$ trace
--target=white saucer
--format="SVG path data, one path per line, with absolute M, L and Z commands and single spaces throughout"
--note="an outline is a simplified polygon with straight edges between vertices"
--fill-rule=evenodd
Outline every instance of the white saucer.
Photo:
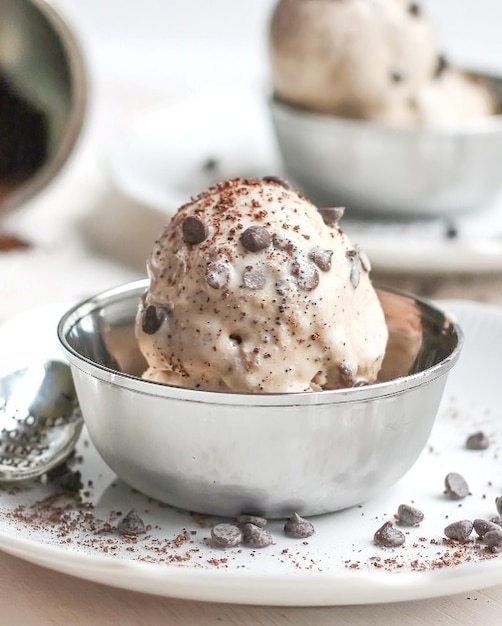
M 283 170 L 270 123 L 265 97 L 256 92 L 220 89 L 216 92 L 203 93 L 175 104 L 168 104 L 142 114 L 132 125 L 128 133 L 115 146 L 107 160 L 113 185 L 121 194 L 139 204 L 136 217 L 138 230 L 149 220 L 157 224 L 160 217 L 166 219 L 193 194 L 203 190 L 212 182 L 239 175 L 282 175 Z M 415 220 L 408 222 L 351 219 L 349 206 L 343 222 L 344 227 L 352 239 L 363 245 L 375 268 L 383 270 L 436 273 L 441 274 L 459 272 L 475 273 L 502 270 L 502 197 L 491 206 L 482 207 L 470 214 L 449 220 Z M 144 259 L 149 255 L 151 241 L 145 244 Z M 453 228 L 457 237 L 447 237 Z
M 315 606 L 393 602 L 466 592 L 502 583 L 502 555 L 492 555 L 474 540 L 465 545 L 443 545 L 443 528 L 458 519 L 488 518 L 496 515 L 495 497 L 502 494 L 502 416 L 500 410 L 500 345 L 502 341 L 502 309 L 473 303 L 446 301 L 442 306 L 457 316 L 466 334 L 465 348 L 458 364 L 450 375 L 442 407 L 426 449 L 410 472 L 394 487 L 368 503 L 342 512 L 312 518 L 317 532 L 306 541 L 285 538 L 280 521 L 269 524 L 277 543 L 265 549 L 216 549 L 207 542 L 211 520 L 162 505 L 139 494 L 117 479 L 99 457 L 85 431 L 78 445 L 76 466 L 81 472 L 84 485 L 82 503 L 72 500 L 52 501 L 52 487 L 36 482 L 17 489 L 0 488 L 0 549 L 34 563 L 81 578 L 138 591 L 189 599 L 268 605 Z M 404 548 L 383 549 L 373 545 L 373 534 L 386 520 L 391 520 L 400 503 L 413 504 L 426 514 L 420 527 L 406 528 L 406 543 Z M 26 313 L 0 327 L 1 362 L 4 367 L 16 350 L 29 341 L 36 352 L 33 332 L 25 336 Z M 118 519 L 133 508 L 150 527 L 147 536 L 140 536 L 137 541 L 126 540 L 114 531 Z M 443 494 L 445 474 L 454 471 L 463 474 L 473 494 L 460 501 L 449 500 Z M 53 307 L 32 312 L 39 336 L 50 337 L 62 310 Z M 483 429 L 492 442 L 486 451 L 467 450 L 464 445 L 467 435 Z

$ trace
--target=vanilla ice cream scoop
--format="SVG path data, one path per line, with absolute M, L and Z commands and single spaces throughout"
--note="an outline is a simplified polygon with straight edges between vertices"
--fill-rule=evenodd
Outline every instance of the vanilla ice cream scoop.
M 318 209 L 279 178 L 269 177 L 264 179 L 234 179 L 214 185 L 180 208 L 155 244 L 148 265 L 150 285 L 138 309 L 136 329 L 140 348 L 149 366 L 144 376 L 151 380 L 188 387 L 239 392 L 299 392 L 350 387 L 374 382 L 377 378 L 387 344 L 387 327 L 382 309 L 369 277 L 369 263 L 363 252 L 350 242 L 338 223 L 343 211 L 339 209 Z
M 289 104 L 316 112 L 350 118 L 371 120 L 398 126 L 411 126 L 446 123 L 493 114 L 495 110 L 494 99 L 483 85 L 451 74 L 444 75 L 445 63 L 434 28 L 424 15 L 419 2 L 407 0 L 279 0 L 273 12 L 270 27 L 270 57 L 275 97 Z M 466 99 L 466 105 L 458 104 L 459 99 Z

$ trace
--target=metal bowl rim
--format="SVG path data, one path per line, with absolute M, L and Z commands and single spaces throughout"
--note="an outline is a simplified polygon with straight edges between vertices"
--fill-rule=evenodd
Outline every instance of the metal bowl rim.
M 312 392 L 274 393 L 234 392 L 202 390 L 149 381 L 130 374 L 121 372 L 100 364 L 82 355 L 70 345 L 67 336 L 73 326 L 90 313 L 105 306 L 112 301 L 116 302 L 136 292 L 140 295 L 147 287 L 149 283 L 148 279 L 140 279 L 101 292 L 77 303 L 64 313 L 57 326 L 57 336 L 61 346 L 71 365 L 99 380 L 128 389 L 133 392 L 151 396 L 168 398 L 199 403 L 265 406 L 297 406 L 331 404 L 339 404 L 376 400 L 403 393 L 411 389 L 427 385 L 448 372 L 459 358 L 463 344 L 463 333 L 457 322 L 448 318 L 448 315 L 426 300 L 396 289 L 384 287 L 377 288 L 413 299 L 431 310 L 440 311 L 453 326 L 457 340 L 454 349 L 442 361 L 422 371 L 386 382 L 377 383 L 363 387 Z

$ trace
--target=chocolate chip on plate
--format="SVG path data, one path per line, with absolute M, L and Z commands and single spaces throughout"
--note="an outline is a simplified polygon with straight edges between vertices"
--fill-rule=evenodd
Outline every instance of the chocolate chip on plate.
M 66 492 L 77 493 L 83 488 L 83 484 L 80 470 L 72 470 L 69 466 L 66 461 L 61 464 L 53 468 L 47 472 L 47 479 L 58 488 Z
M 147 334 L 155 334 L 159 329 L 163 323 L 167 316 L 168 312 L 166 308 L 160 306 L 150 305 L 143 311 L 142 324 L 142 330 Z
M 293 513 L 284 525 L 284 532 L 288 537 L 295 538 L 306 538 L 312 536 L 315 531 L 314 525 L 309 521 L 296 513 Z
M 416 17 L 420 16 L 422 12 L 421 5 L 417 2 L 411 2 L 408 6 L 408 12 L 412 15 Z
M 243 534 L 241 530 L 237 525 L 228 523 L 220 523 L 213 526 L 211 530 L 211 538 L 214 544 L 223 548 L 238 546 L 243 540 Z
M 136 536 L 140 534 L 144 534 L 146 531 L 146 527 L 141 517 L 137 514 L 135 510 L 133 509 L 126 514 L 119 522 L 117 525 L 117 530 L 120 534 L 128 536 Z
M 184 219 L 182 226 L 183 237 L 185 242 L 189 244 L 198 244 L 203 242 L 208 236 L 208 227 L 201 219 L 195 216 L 189 216 Z
M 493 553 L 502 551 L 502 528 L 501 527 L 491 530 L 490 530 L 483 535 L 482 539 L 485 544 Z
M 488 448 L 490 443 L 488 438 L 484 432 L 480 431 L 475 433 L 474 433 L 467 437 L 465 445 L 467 449 L 474 450 L 484 450 Z
M 466 481 L 460 474 L 453 472 L 447 474 L 444 481 L 445 487 L 445 494 L 452 499 L 462 499 L 469 495 L 469 489 L 468 485 Z
M 499 515 L 502 515 L 502 496 L 497 496 L 495 499 L 495 503 L 496 509 Z
M 423 521 L 424 517 L 424 513 L 418 509 L 412 506 L 405 504 L 399 504 L 397 514 L 398 523 L 402 525 L 411 526 L 417 526 Z
M 267 524 L 267 519 L 256 515 L 246 514 L 242 514 L 237 517 L 236 521 L 239 526 L 246 525 L 244 524 L 250 523 L 257 527 L 264 528 Z
M 245 523 L 242 529 L 242 540 L 245 545 L 254 548 L 263 548 L 273 544 L 273 538 L 270 532 L 264 528 L 255 525 L 251 523 Z
M 405 535 L 399 530 L 394 527 L 390 521 L 387 521 L 374 533 L 374 543 L 379 546 L 391 548 L 392 547 L 401 547 L 405 542 Z
M 460 520 L 454 522 L 450 524 L 444 528 L 444 533 L 447 538 L 458 541 L 463 542 L 468 541 L 473 529 L 473 523 L 469 520 Z
M 269 232 L 263 227 L 256 225 L 254 225 L 247 228 L 240 236 L 240 242 L 245 249 L 250 252 L 258 252 L 270 246 L 272 238 Z
M 316 247 L 309 252 L 309 257 L 315 264 L 320 269 L 325 272 L 329 271 L 331 268 L 331 262 L 333 251 Z
M 333 226 L 337 225 L 342 218 L 345 211 L 345 207 L 330 207 L 326 208 L 320 208 L 319 212 L 322 218 L 326 225 Z
M 483 519 L 477 518 L 473 520 L 473 527 L 478 536 L 482 538 L 486 533 L 493 530 L 497 530 L 502 532 L 502 528 L 495 523 L 491 521 Z

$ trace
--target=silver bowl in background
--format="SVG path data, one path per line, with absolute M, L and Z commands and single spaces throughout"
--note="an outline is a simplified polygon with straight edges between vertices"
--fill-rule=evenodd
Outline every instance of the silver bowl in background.
M 154 383 L 139 378 L 146 366 L 133 333 L 138 302 L 148 285 L 145 279 L 104 292 L 79 304 L 65 314 L 58 325 L 58 337 L 71 366 L 79 401 L 90 436 L 105 461 L 120 478 L 147 495 L 175 506 L 202 513 L 231 516 L 245 512 L 280 518 L 295 511 L 304 515 L 331 512 L 364 502 L 397 481 L 413 464 L 425 445 L 433 424 L 449 371 L 458 358 L 462 343 L 460 329 L 441 312 L 425 302 L 387 290 L 380 291 L 391 335 L 390 348 L 384 363 L 384 379 L 396 375 L 397 360 L 406 374 L 396 379 L 364 387 L 314 393 L 268 394 L 242 394 L 198 390 Z
M 0 214 L 24 204 L 52 181 L 70 155 L 81 132 L 87 105 L 87 75 L 82 52 L 70 28 L 50 0 L 0 0 Z
M 477 120 L 470 120 L 458 126 L 439 128 L 398 128 L 361 120 L 353 120 L 318 114 L 295 108 L 272 98 L 270 105 L 273 125 L 286 170 L 305 194 L 321 207 L 342 205 L 361 214 L 401 217 L 432 216 L 446 216 L 482 207 L 491 201 L 502 190 L 502 115 L 495 115 Z M 477 77 L 488 84 L 498 102 L 502 102 L 502 78 L 477 73 Z

